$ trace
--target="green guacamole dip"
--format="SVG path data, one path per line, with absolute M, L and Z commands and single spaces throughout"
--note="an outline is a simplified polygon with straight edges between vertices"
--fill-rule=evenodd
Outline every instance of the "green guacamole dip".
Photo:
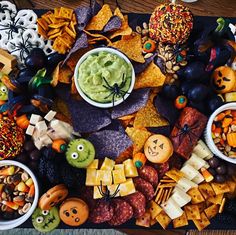
M 97 102 L 102 103 L 108 103 L 115 101 L 120 100 L 126 93 L 130 87 L 132 75 L 132 70 L 131 65 L 122 58 L 115 54 L 108 52 L 103 51 L 95 54 L 89 55 L 86 60 L 81 63 L 78 73 L 79 73 L 78 79 L 79 85 L 82 91 L 91 99 Z M 119 87 L 119 94 L 117 95 L 113 93 L 115 87 Z

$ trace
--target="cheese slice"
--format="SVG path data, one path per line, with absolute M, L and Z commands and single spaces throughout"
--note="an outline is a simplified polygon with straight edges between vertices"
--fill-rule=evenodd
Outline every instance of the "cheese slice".
M 161 205 L 161 206 L 165 212 L 172 220 L 177 218 L 181 216 L 183 213 L 183 211 L 177 203 L 171 198 L 169 198 L 168 201 L 167 201 Z
M 91 164 L 86 168 L 88 169 L 89 168 L 94 169 L 98 169 L 99 160 L 98 159 L 94 159 Z
M 193 182 L 197 184 L 199 184 L 204 181 L 204 176 L 203 178 L 202 174 L 199 173 L 199 174 L 192 179 Z
M 123 169 L 117 169 L 119 170 L 114 170 L 112 171 L 113 179 L 114 184 L 118 184 L 122 183 L 126 181 L 125 173 Z
M 191 197 L 187 194 L 181 189 L 177 187 L 176 187 L 175 191 L 172 195 L 171 198 L 181 207 L 185 206 L 187 204 L 191 201 Z
M 193 152 L 191 156 L 185 163 L 185 165 L 188 164 L 190 165 L 197 170 L 198 170 L 204 166 L 207 162 L 201 158 L 199 157 L 194 153 Z
M 198 143 L 193 150 L 193 154 L 194 153 L 199 157 L 203 159 L 207 160 L 213 157 L 213 154 L 207 146 L 202 140 L 199 140 Z
M 129 179 L 125 182 L 120 184 L 120 196 L 124 196 L 134 193 L 136 190 L 132 179 L 131 178 Z
M 109 171 L 113 170 L 115 164 L 115 160 L 114 162 L 113 160 L 106 157 L 104 160 L 100 169 L 103 170 L 111 170 Z
M 195 183 L 186 178 L 182 177 L 184 178 L 182 178 L 178 181 L 176 186 L 181 189 L 185 192 L 186 192 L 190 189 L 194 187 L 195 187 L 199 186 Z
M 124 170 L 124 164 L 116 164 L 114 167 L 115 170 L 122 169 Z
M 101 190 L 103 191 L 101 192 L 105 192 L 106 189 L 105 186 L 100 187 L 102 186 L 94 186 L 93 198 L 95 199 L 99 199 L 103 197 L 103 196 L 100 191 Z
M 180 171 L 184 173 L 186 178 L 190 180 L 192 180 L 196 175 L 197 177 L 198 172 L 195 168 L 188 164 L 187 164 L 183 166 Z
M 124 163 L 125 171 L 125 176 L 128 177 L 136 177 L 138 176 L 138 172 L 136 167 L 131 159 L 128 159 L 123 162 Z
M 96 177 L 97 173 L 97 170 L 95 169 L 90 168 L 86 170 L 86 180 L 85 185 L 88 186 L 93 186 L 101 184 L 95 180 L 98 178 Z
M 113 195 L 116 191 L 116 195 L 115 193 L 114 197 L 116 197 L 120 196 L 120 186 L 117 184 L 112 184 L 114 185 L 107 186 L 107 187 L 109 191 L 111 196 L 113 196 Z
M 112 183 L 112 174 L 110 170 L 97 170 L 96 178 L 96 182 L 102 182 L 102 185 L 111 185 Z

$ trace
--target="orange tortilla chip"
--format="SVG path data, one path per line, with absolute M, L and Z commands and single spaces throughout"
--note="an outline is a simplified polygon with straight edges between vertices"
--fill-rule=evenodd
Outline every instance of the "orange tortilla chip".
M 113 15 L 109 5 L 108 4 L 104 4 L 102 8 L 90 21 L 86 27 L 86 30 L 99 30 L 99 31 L 103 29 L 104 27 L 108 22 Z
M 157 127 L 164 126 L 168 125 L 168 122 L 163 118 L 161 116 L 157 111 L 152 101 L 150 99 L 145 106 L 138 111 L 135 117 L 134 122 L 134 126 L 135 128 L 150 127 Z
M 144 88 L 151 87 L 159 87 L 163 85 L 165 81 L 165 75 L 163 74 L 162 73 L 159 67 L 153 62 L 151 62 L 145 70 L 136 77 L 136 81 L 135 84 L 134 89 Z
M 131 60 L 141 63 L 144 63 L 145 61 L 145 60 L 142 54 L 142 50 L 141 35 L 136 33 L 133 33 L 132 36 L 127 37 L 129 38 L 122 38 L 122 39 L 111 44 L 109 45 L 118 49 L 128 56 Z
M 134 143 L 134 147 L 133 154 L 137 153 L 138 152 L 142 151 L 143 148 L 146 141 L 151 135 L 151 133 L 146 130 L 142 129 L 137 129 L 133 127 L 127 127 L 125 131 L 127 131 L 126 132 L 133 142 Z

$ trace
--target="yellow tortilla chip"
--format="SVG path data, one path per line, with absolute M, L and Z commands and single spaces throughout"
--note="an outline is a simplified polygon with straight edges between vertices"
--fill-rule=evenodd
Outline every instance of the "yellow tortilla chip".
M 60 68 L 59 73 L 59 82 L 67 84 L 70 84 L 73 76 L 73 71 L 66 65 L 64 65 L 64 66 Z
M 149 99 L 145 107 L 141 108 L 137 113 L 134 120 L 134 126 L 135 128 L 148 127 L 157 127 L 164 126 L 168 125 L 168 122 L 163 118 L 161 116 L 157 111 L 152 101 L 150 100 Z
M 89 39 L 87 40 L 91 42 L 92 40 L 97 41 L 98 39 L 98 41 L 102 38 L 104 40 L 105 40 L 110 44 L 111 43 L 110 39 L 105 36 L 101 34 L 90 33 L 90 32 L 86 30 L 82 30 L 89 36 L 91 36 L 91 38 L 87 38 Z
M 149 136 L 151 136 L 151 133 L 146 130 L 138 129 L 137 129 L 133 127 L 127 127 L 126 130 L 126 132 L 133 142 L 134 143 L 134 147 L 133 154 L 134 154 L 141 151 L 143 148 L 145 143 Z
M 104 27 L 108 22 L 113 15 L 109 5 L 108 4 L 104 4 L 102 8 L 90 21 L 86 27 L 86 30 L 97 30 L 99 31 L 103 29 Z
M 144 63 L 145 61 L 145 60 L 142 54 L 142 50 L 141 35 L 136 33 L 131 34 L 133 35 L 128 36 L 128 38 L 122 38 L 122 39 L 111 44 L 108 44 L 111 46 L 118 49 L 128 56 L 127 57 L 132 60 L 140 63 Z
M 51 85 L 54 87 L 56 87 L 59 81 L 60 65 L 61 67 L 62 62 L 63 61 L 59 62 L 55 69 L 54 70 L 52 76 Z
M 152 61 L 145 70 L 136 77 L 136 81 L 134 87 L 134 89 L 136 89 L 150 87 L 154 88 L 155 87 L 159 87 L 163 85 L 165 81 L 165 76 L 161 71 L 159 67 Z

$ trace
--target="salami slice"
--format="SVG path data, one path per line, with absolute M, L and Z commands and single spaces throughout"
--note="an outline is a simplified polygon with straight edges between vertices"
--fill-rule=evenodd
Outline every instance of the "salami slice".
M 89 216 L 89 220 L 92 222 L 97 224 L 102 223 L 109 221 L 113 217 L 114 213 L 114 211 L 113 207 L 110 202 L 107 202 L 103 200 L 100 200 L 97 205 L 90 214 Z
M 143 167 L 139 169 L 139 176 L 147 181 L 153 185 L 153 187 L 156 187 L 158 183 L 158 174 L 155 168 L 151 167 L 153 166 L 144 165 Z
M 134 217 L 135 218 L 137 218 L 143 216 L 145 212 L 146 205 L 146 201 L 145 196 L 140 192 L 138 191 L 134 193 L 124 197 L 122 198 L 131 205 L 133 209 Z
M 140 191 L 145 197 L 147 201 L 149 201 L 153 199 L 154 195 L 154 190 L 153 186 L 149 182 L 145 180 L 140 177 L 136 177 L 138 178 L 134 178 L 134 183 L 136 190 Z
M 117 226 L 122 224 L 126 222 L 130 219 L 132 218 L 133 214 L 133 210 L 130 204 L 125 201 L 126 200 L 120 199 L 113 199 L 112 201 L 112 205 L 114 210 L 114 214 L 110 221 L 108 221 L 109 224 L 113 226 Z
M 159 172 L 158 170 L 159 174 L 159 176 L 161 179 L 170 168 L 169 163 L 169 162 L 166 162 L 162 164 L 159 166 Z

